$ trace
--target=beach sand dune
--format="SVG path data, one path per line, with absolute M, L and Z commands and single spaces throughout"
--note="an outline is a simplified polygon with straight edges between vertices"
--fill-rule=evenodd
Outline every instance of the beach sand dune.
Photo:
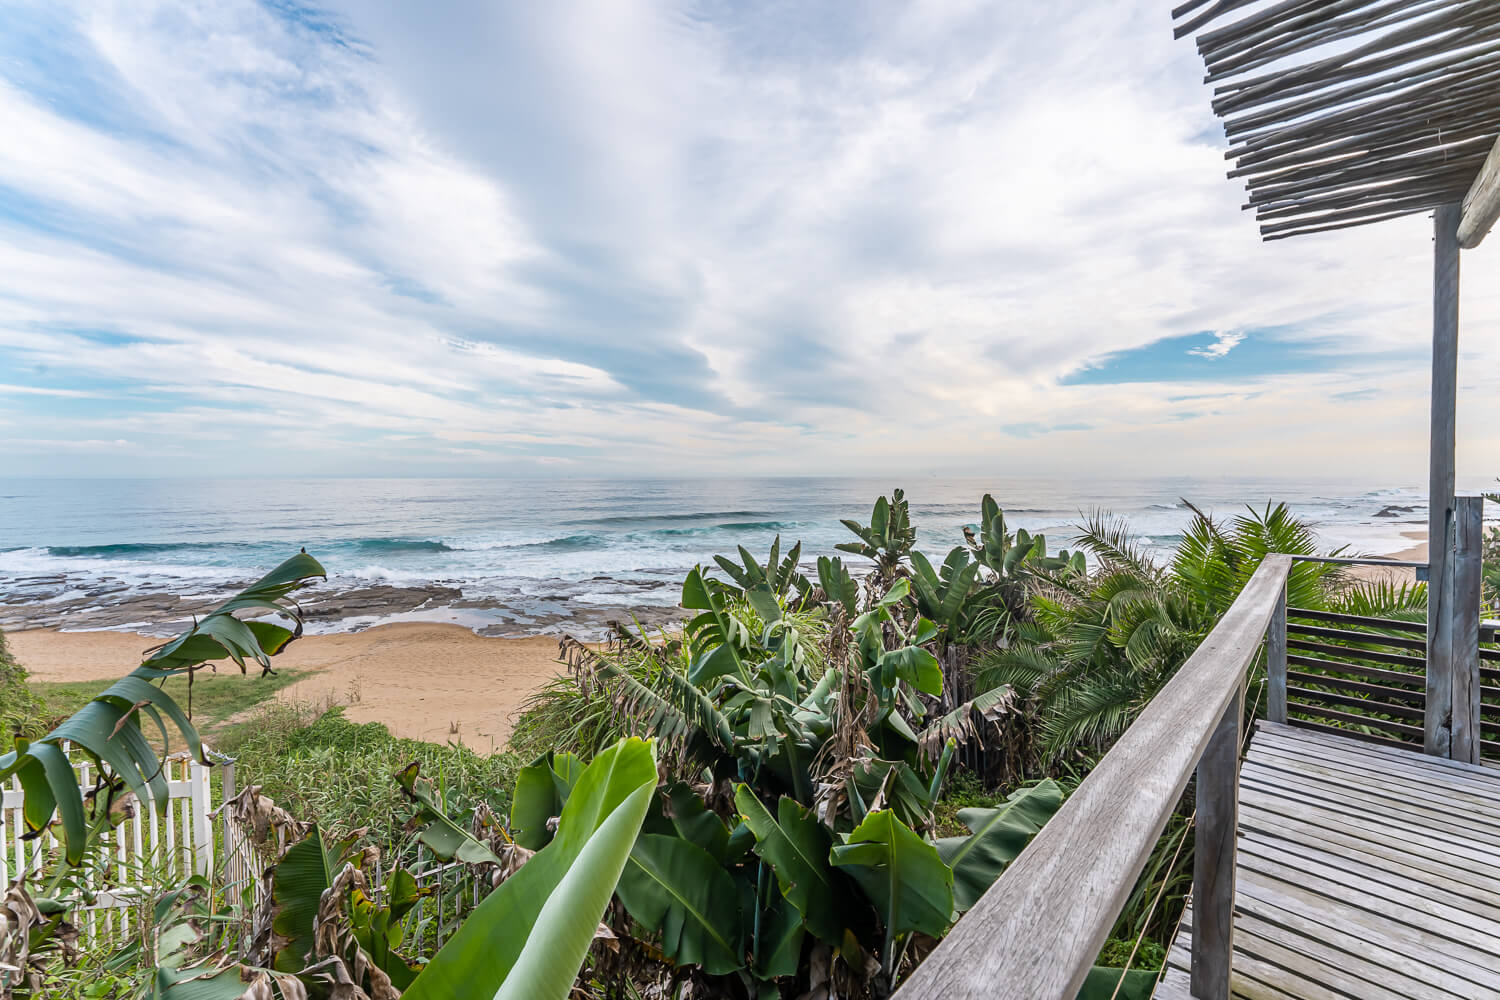
M 504 747 L 516 715 L 528 696 L 565 668 L 556 660 L 558 648 L 555 638 L 499 638 L 479 636 L 460 625 L 398 622 L 353 633 L 303 637 L 275 659 L 275 666 L 308 674 L 278 694 L 283 699 L 332 702 L 347 705 L 346 716 L 355 722 L 376 721 L 386 724 L 395 735 L 437 742 L 457 740 L 483 753 Z M 159 641 L 133 633 L 30 630 L 5 635 L 13 655 L 40 681 L 104 680 L 121 676 L 138 663 L 142 652 Z M 226 676 L 217 683 L 254 682 Z

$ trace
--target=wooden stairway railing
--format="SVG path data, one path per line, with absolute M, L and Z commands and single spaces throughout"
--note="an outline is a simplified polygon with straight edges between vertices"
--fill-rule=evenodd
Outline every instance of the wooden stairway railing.
M 1284 607 L 1290 556 L 1268 555 L 1217 626 L 1024 851 L 896 993 L 897 1000 L 988 1000 L 995 997 L 1073 1000 L 1192 775 L 1197 771 L 1197 848 L 1195 856 L 1192 992 L 1200 1000 L 1228 1000 L 1231 962 L 1240 733 L 1245 682 L 1278 607 Z

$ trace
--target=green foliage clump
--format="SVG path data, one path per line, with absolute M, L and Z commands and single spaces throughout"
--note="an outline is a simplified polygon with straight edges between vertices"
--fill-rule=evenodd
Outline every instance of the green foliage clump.
M 7 737 L 18 736 L 32 738 L 45 731 L 52 712 L 47 702 L 28 681 L 28 672 L 10 653 L 3 633 L 0 633 L 0 723 Z
M 316 822 L 334 840 L 364 829 L 366 838 L 390 856 L 409 853 L 412 841 L 403 828 L 412 811 L 393 776 L 413 760 L 436 783 L 449 812 L 464 813 L 482 801 L 498 812 L 508 810 L 509 792 L 521 762 L 512 752 L 485 756 L 459 744 L 442 745 L 392 736 L 384 724 L 350 722 L 339 705 L 325 710 L 313 706 L 271 701 L 220 740 L 222 751 L 237 759 L 237 780 L 241 787 L 258 784 L 266 795 L 304 821 Z
M 1117 938 L 1110 938 L 1099 955 L 1098 965 L 1116 968 L 1132 968 L 1152 971 L 1161 969 L 1166 960 L 1166 950 L 1161 944 L 1148 940 L 1141 941 L 1138 947 L 1134 939 L 1128 940 Z

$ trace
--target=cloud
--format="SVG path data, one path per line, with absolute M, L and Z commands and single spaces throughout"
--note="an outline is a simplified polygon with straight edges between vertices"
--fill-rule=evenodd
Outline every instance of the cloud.
M 785 473 L 1004 468 L 1011 460 L 1037 471 L 1355 471 L 1421 469 L 1431 237 L 1423 219 L 1263 246 L 1224 171 L 1222 152 L 1192 45 L 1173 42 L 1156 0 L 1059 4 L 873 3 L 857 21 L 825 5 L 674 0 L 541 4 L 335 2 L 327 8 L 248 0 L 14 5 L 0 47 L 0 130 L 25 140 L 0 145 L 0 423 L 17 439 L 75 441 L 50 451 L 0 444 L 16 473 L 232 471 L 245 465 L 296 472 L 419 474 L 531 472 Z M 1500 360 L 1498 256 L 1488 247 L 1466 257 L 1463 441 L 1475 456 L 1500 452 L 1494 361 Z M 1172 399 L 1187 380 L 1213 404 Z M 128 457 L 111 452 L 117 433 L 139 445 Z
M 1189 349 L 1190 354 L 1213 359 L 1221 358 L 1225 356 L 1246 339 L 1247 333 L 1240 331 L 1222 331 L 1215 334 L 1215 339 L 1213 343 L 1205 347 Z

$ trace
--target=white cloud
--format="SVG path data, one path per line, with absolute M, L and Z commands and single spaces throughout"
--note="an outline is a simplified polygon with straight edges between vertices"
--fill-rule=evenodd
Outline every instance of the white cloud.
M 1202 348 L 1189 349 L 1188 354 L 1213 359 L 1223 358 L 1231 351 L 1246 339 L 1247 334 L 1242 331 L 1220 331 L 1215 334 L 1215 342 Z
M 1173 43 L 1157 0 L 1026 5 L 960 3 L 878 4 L 862 9 L 633 0 L 578 4 L 379 4 L 342 0 L 330 18 L 238 0 L 19 7 L 0 53 L 0 131 L 25 140 L 0 145 L 0 362 L 8 367 L 1 411 L 21 437 L 109 442 L 112 427 L 148 445 L 145 461 L 274 452 L 296 470 L 357 472 L 527 468 L 551 461 L 598 471 L 866 472 L 884 468 L 1181 471 L 1390 471 L 1410 478 L 1421 469 L 1430 268 L 1427 223 L 1420 219 L 1266 246 L 1238 206 L 1190 43 Z M 1330 373 L 1208 385 L 1058 386 L 1057 379 L 1099 357 L 1185 334 L 1218 331 L 1200 355 L 1223 359 L 1252 331 L 1274 327 L 1288 341 L 1317 339 L 1335 358 Z M 1493 363 L 1500 360 L 1498 254 L 1489 247 L 1466 258 L 1463 441 L 1480 462 L 1500 451 Z M 92 68 L 71 92 L 16 69 L 49 45 Z M 1089 426 L 1020 441 L 1001 427 Z M 19 464 L 35 473 L 79 468 L 61 456 Z M 1173 397 L 1210 392 L 1212 406 Z

